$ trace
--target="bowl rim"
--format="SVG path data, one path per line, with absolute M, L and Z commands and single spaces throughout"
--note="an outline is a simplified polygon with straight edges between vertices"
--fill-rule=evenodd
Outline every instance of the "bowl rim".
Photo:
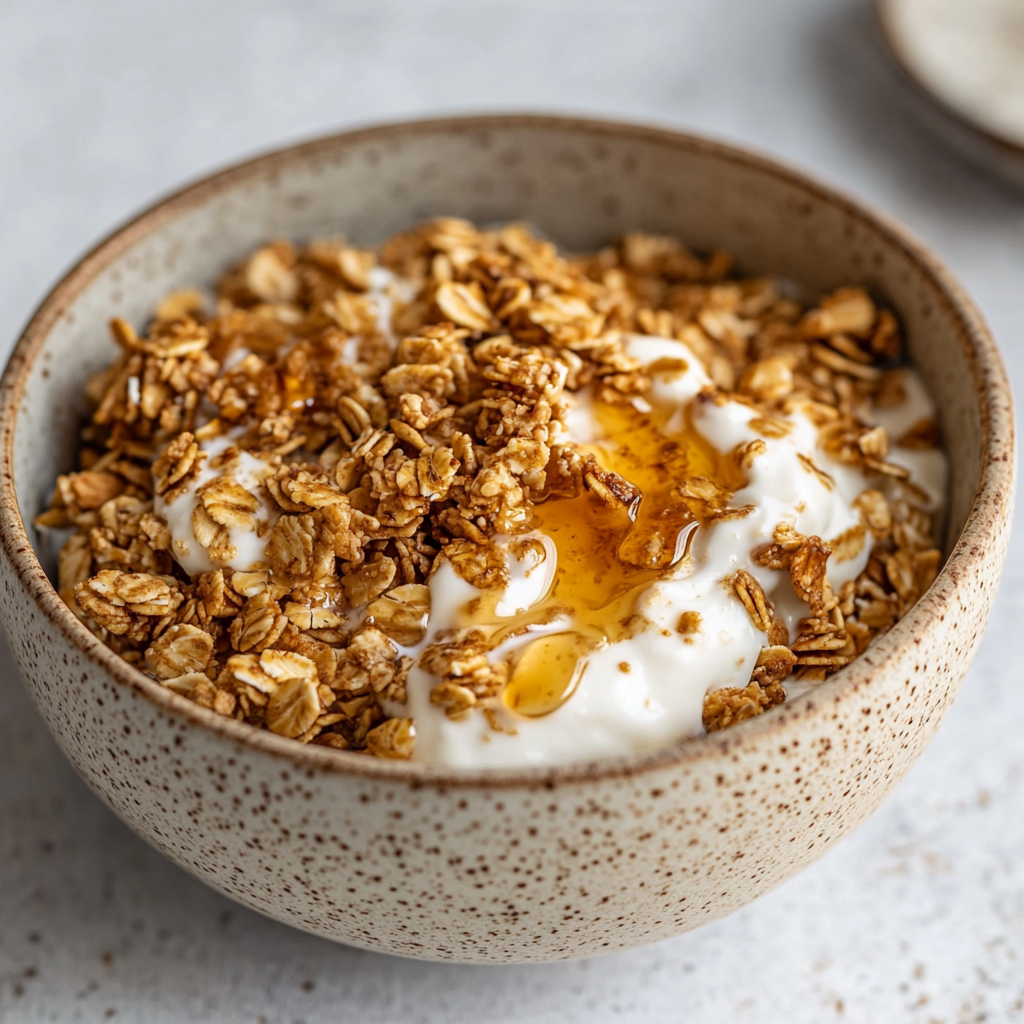
M 109 233 L 70 268 L 39 304 L 16 343 L 0 381 L 0 544 L 23 588 L 70 644 L 135 696 L 141 696 L 170 717 L 203 727 L 233 743 L 281 759 L 282 766 L 385 782 L 459 789 L 552 788 L 557 785 L 636 776 L 670 767 L 729 757 L 755 740 L 783 732 L 795 722 L 819 713 L 870 683 L 875 670 L 952 605 L 956 582 L 967 562 L 991 562 L 993 545 L 1007 528 L 1012 506 L 1014 467 L 1014 422 L 1009 384 L 998 349 L 978 310 L 943 263 L 906 229 L 869 206 L 773 158 L 699 135 L 632 122 L 532 113 L 500 113 L 397 121 L 354 129 L 272 149 L 199 178 L 160 199 Z M 12 474 L 16 414 L 28 375 L 58 318 L 94 277 L 142 237 L 210 197 L 290 163 L 301 162 L 346 145 L 419 134 L 497 131 L 516 128 L 544 129 L 647 142 L 729 162 L 782 181 L 855 218 L 888 245 L 901 251 L 931 282 L 956 325 L 979 399 L 984 439 L 978 489 L 962 531 L 934 583 L 908 614 L 863 655 L 816 689 L 730 729 L 686 739 L 656 751 L 564 765 L 469 768 L 380 759 L 294 741 L 220 715 L 166 689 L 103 645 L 65 605 L 40 564 L 19 510 Z M 989 568 L 998 577 L 1001 562 Z

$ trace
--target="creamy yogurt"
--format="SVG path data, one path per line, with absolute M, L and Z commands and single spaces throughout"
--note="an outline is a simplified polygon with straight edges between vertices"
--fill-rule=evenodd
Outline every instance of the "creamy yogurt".
M 245 451 L 228 463 L 211 469 L 211 462 L 239 438 L 241 431 L 235 429 L 199 444 L 199 448 L 207 457 L 199 474 L 171 503 L 157 495 L 154 501 L 154 512 L 166 521 L 172 537 L 172 556 L 192 576 L 219 568 L 230 568 L 244 572 L 263 562 L 267 534 L 279 515 L 276 504 L 270 499 L 262 483 L 267 471 L 266 463 Z M 198 500 L 197 491 L 205 484 L 226 472 L 259 499 L 256 531 L 229 529 L 229 542 L 238 552 L 229 562 L 215 564 L 194 536 L 192 517 Z M 378 332 L 393 349 L 399 343 L 392 324 L 396 302 L 408 303 L 416 297 L 417 285 L 383 267 L 375 266 L 368 273 L 370 287 L 365 294 L 372 302 Z M 223 364 L 223 370 L 233 369 L 252 353 L 244 347 L 238 347 L 229 353 Z M 361 336 L 357 334 L 346 340 L 343 357 L 349 362 L 356 364 Z M 216 411 L 211 405 L 200 419 L 200 425 L 214 417 Z
M 495 713 L 501 732 L 479 712 L 454 720 L 429 700 L 438 679 L 418 665 L 422 651 L 445 631 L 473 621 L 467 607 L 482 595 L 441 556 L 429 581 L 431 604 L 427 635 L 421 644 L 403 651 L 415 660 L 407 682 L 408 704 L 387 708 L 393 716 L 412 716 L 416 731 L 414 760 L 456 766 L 554 765 L 655 750 L 680 739 L 701 733 L 704 696 L 714 689 L 745 686 L 766 639 L 725 580 L 742 568 L 757 579 L 793 638 L 807 610 L 785 574 L 755 565 L 751 550 L 772 540 L 777 524 L 788 521 L 798 533 L 833 540 L 862 522 L 853 500 L 878 481 L 831 458 L 818 444 L 818 428 L 800 411 L 781 417 L 788 428 L 783 437 L 767 436 L 756 428 L 757 411 L 738 401 L 711 402 L 699 396 L 712 383 L 684 342 L 637 335 L 626 338 L 626 350 L 652 373 L 652 384 L 640 412 L 661 412 L 664 432 L 670 436 L 686 426 L 722 455 L 757 439 L 765 446 L 745 471 L 747 484 L 731 497 L 731 508 L 751 507 L 743 517 L 716 520 L 694 531 L 686 557 L 635 595 L 633 611 L 642 622 L 629 636 L 592 645 L 572 695 L 553 711 L 538 717 L 519 716 L 503 706 Z M 234 442 L 230 434 L 203 443 L 207 461 L 190 487 L 170 504 L 157 497 L 154 510 L 169 523 L 174 558 L 192 575 L 216 568 L 191 530 L 197 490 L 225 470 L 260 499 L 257 531 L 229 530 L 237 554 L 226 565 L 240 571 L 262 564 L 267 534 L 278 514 L 262 483 L 268 465 L 245 451 L 215 470 L 209 464 Z M 520 537 L 495 539 L 506 555 L 509 583 L 492 597 L 488 627 L 495 631 L 541 606 L 551 591 L 560 558 L 556 542 L 541 530 Z M 895 408 L 863 410 L 865 421 L 884 426 L 894 440 L 935 410 L 917 374 L 904 370 L 905 400 Z M 945 492 L 946 459 L 940 451 L 902 449 L 894 443 L 889 459 L 912 470 L 914 481 L 938 510 Z M 569 438 L 602 461 L 617 439 L 604 437 L 591 398 L 580 393 L 566 417 Z M 579 626 L 572 615 L 562 614 L 533 625 L 493 649 L 491 659 L 501 661 L 543 636 L 564 633 Z M 829 557 L 827 576 L 836 590 L 862 572 L 870 555 L 870 539 L 853 558 Z M 393 282 L 382 270 L 374 282 L 381 326 L 390 322 L 390 309 L 382 297 Z M 683 637 L 676 628 L 682 613 L 698 613 L 700 629 Z
M 268 471 L 267 463 L 244 450 L 214 469 L 210 463 L 233 443 L 229 433 L 205 442 L 199 448 L 208 455 L 201 470 L 185 490 L 168 503 L 160 494 L 154 498 L 154 512 L 165 520 L 172 538 L 171 554 L 191 577 L 218 568 L 230 568 L 241 571 L 248 570 L 263 561 L 267 534 L 279 515 L 275 504 L 266 492 L 262 482 Z M 229 543 L 237 550 L 235 556 L 225 563 L 214 563 L 206 550 L 195 537 L 193 526 L 193 513 L 199 501 L 197 491 L 212 480 L 226 473 L 260 500 L 256 515 L 256 530 L 228 528 Z
M 777 524 L 788 520 L 799 533 L 832 539 L 861 522 L 853 501 L 862 491 L 878 485 L 858 470 L 832 460 L 818 444 L 818 428 L 802 413 L 786 416 L 791 431 L 782 438 L 763 437 L 751 424 L 755 411 L 734 400 L 720 405 L 695 401 L 710 381 L 683 342 L 637 335 L 629 339 L 627 350 L 647 367 L 659 360 L 685 360 L 686 372 L 655 376 L 649 396 L 651 404 L 691 412 L 694 426 L 721 454 L 761 437 L 766 447 L 747 470 L 748 485 L 733 496 L 733 507 L 754 506 L 746 517 L 716 521 L 697 531 L 690 554 L 669 577 L 654 582 L 639 595 L 634 609 L 647 626 L 628 638 L 602 645 L 591 652 L 573 695 L 550 714 L 530 719 L 502 709 L 497 715 L 505 731 L 495 731 L 482 714 L 453 720 L 429 702 L 436 679 L 417 665 L 408 677 L 408 710 L 416 725 L 415 760 L 457 766 L 555 765 L 655 750 L 702 731 L 703 697 L 712 690 L 746 685 L 766 639 L 723 579 L 743 568 L 757 579 L 794 637 L 808 607 L 795 594 L 787 574 L 759 567 L 750 558 L 753 548 L 771 541 Z M 424 643 L 409 653 L 416 657 L 441 631 L 459 620 L 459 610 L 480 594 L 443 561 L 429 581 L 432 603 L 430 630 Z M 554 545 L 544 545 L 545 563 L 525 567 L 510 556 L 510 583 L 496 601 L 497 616 L 521 614 L 527 601 L 541 602 L 554 574 Z M 891 460 L 912 469 L 917 483 L 940 503 L 945 487 L 945 460 L 941 453 L 893 449 Z M 907 371 L 907 407 L 878 413 L 875 421 L 900 432 L 935 410 L 914 372 Z M 601 450 L 597 428 L 585 399 L 572 410 L 567 420 L 574 440 Z M 867 542 L 856 556 L 840 562 L 834 553 L 828 562 L 828 576 L 836 590 L 864 570 L 871 550 Z M 570 618 L 548 623 L 494 651 L 497 660 L 541 636 L 572 628 Z M 700 630 L 684 638 L 674 628 L 685 611 L 700 614 Z M 808 470 L 800 456 L 810 459 L 832 482 Z

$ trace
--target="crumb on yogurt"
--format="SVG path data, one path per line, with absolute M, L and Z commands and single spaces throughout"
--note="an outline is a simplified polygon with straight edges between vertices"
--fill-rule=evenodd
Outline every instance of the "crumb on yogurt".
M 335 240 L 270 243 L 224 274 L 212 296 L 193 289 L 166 297 L 142 332 L 115 319 L 116 360 L 87 383 L 90 417 L 82 430 L 78 470 L 61 476 L 39 527 L 73 531 L 58 555 L 58 588 L 68 604 L 112 650 L 168 688 L 205 707 L 293 740 L 385 757 L 464 766 L 554 764 L 646 751 L 743 721 L 817 685 L 854 659 L 903 615 L 930 585 L 941 563 L 933 532 L 943 511 L 947 468 L 932 402 L 917 372 L 902 363 L 899 323 L 861 288 L 843 288 L 803 306 L 770 279 L 733 276 L 727 254 L 698 258 L 675 239 L 635 233 L 596 253 L 567 256 L 520 224 L 487 230 L 447 217 L 425 223 L 370 251 Z

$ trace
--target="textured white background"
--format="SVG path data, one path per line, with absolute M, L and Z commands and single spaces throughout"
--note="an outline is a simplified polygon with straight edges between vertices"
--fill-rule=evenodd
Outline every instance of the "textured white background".
M 1024 393 L 1024 201 L 934 149 L 903 112 L 898 90 L 876 48 L 864 4 L 851 0 L 680 0 L 669 3 L 544 0 L 462 0 L 175 2 L 0 0 L 0 345 L 5 353 L 36 301 L 79 252 L 134 210 L 189 178 L 257 150 L 351 125 L 437 112 L 526 108 L 608 114 L 697 129 L 774 153 L 853 191 L 906 223 L 937 250 L 972 291 L 1000 339 L 1019 392 Z M 482 1022 L 909 1022 L 1024 1021 L 1024 678 L 1011 653 L 1024 610 L 1024 567 L 1019 533 L 990 630 L 968 683 L 933 746 L 892 798 L 860 831 L 795 880 L 725 921 L 651 948 L 591 961 L 522 968 L 462 968 L 400 961 L 327 944 L 242 910 L 171 866 L 119 823 L 74 775 L 36 717 L 5 654 L 0 656 L 0 1019 L 5 1023 L 99 1020 L 396 1024 Z

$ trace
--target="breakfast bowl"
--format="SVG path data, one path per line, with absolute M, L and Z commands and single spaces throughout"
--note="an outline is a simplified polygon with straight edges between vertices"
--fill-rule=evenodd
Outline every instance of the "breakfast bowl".
M 840 194 L 759 156 L 690 135 L 632 125 L 542 116 L 481 116 L 392 125 L 346 133 L 271 153 L 214 175 L 164 200 L 113 234 L 77 264 L 40 305 L 13 353 L 0 392 L 0 525 L 3 617 L 12 651 L 41 715 L 81 776 L 132 829 L 193 875 L 249 907 L 303 930 L 358 947 L 420 959 L 497 963 L 553 960 L 593 955 L 656 941 L 715 920 L 772 888 L 817 858 L 868 816 L 921 754 L 948 709 L 980 642 L 1006 555 L 1014 482 L 1012 406 L 1000 356 L 981 318 L 948 272 L 902 229 Z M 57 595 L 52 553 L 34 526 L 58 475 L 70 469 L 86 404 L 84 382 L 111 359 L 107 320 L 139 325 L 166 293 L 207 282 L 270 238 L 305 239 L 335 234 L 369 245 L 428 217 L 444 215 L 486 224 L 525 220 L 569 250 L 594 249 L 631 230 L 677 235 L 696 250 L 730 249 L 744 269 L 790 281 L 817 295 L 851 283 L 865 288 L 899 316 L 912 360 L 937 403 L 950 469 L 941 568 L 928 590 L 899 622 L 838 673 L 766 714 L 649 752 L 554 766 L 455 767 L 379 758 L 296 742 L 202 707 L 157 682 L 101 643 Z

